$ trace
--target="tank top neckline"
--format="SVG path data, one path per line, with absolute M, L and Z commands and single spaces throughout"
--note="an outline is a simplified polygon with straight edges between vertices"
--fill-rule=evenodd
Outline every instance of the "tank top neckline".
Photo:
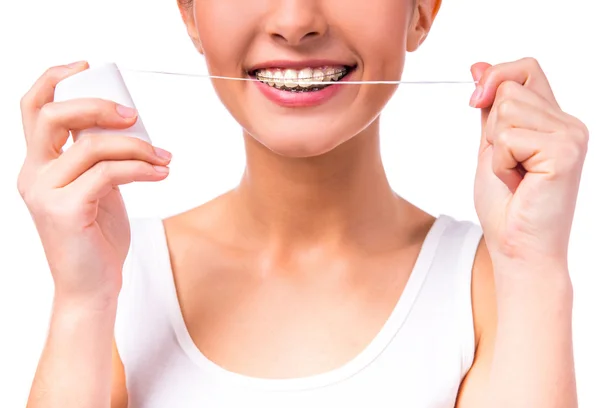
M 360 353 L 344 364 L 329 371 L 309 376 L 277 379 L 254 377 L 227 370 L 206 357 L 193 341 L 185 323 L 180 307 L 162 218 L 157 220 L 155 239 L 155 258 L 160 275 L 160 283 L 163 288 L 165 307 L 175 336 L 183 352 L 194 364 L 220 382 L 233 386 L 260 390 L 283 391 L 304 390 L 325 387 L 345 380 L 357 374 L 374 362 L 393 340 L 401 328 L 417 298 L 433 262 L 438 245 L 446 228 L 453 221 L 449 216 L 441 215 L 435 221 L 426 235 L 404 289 L 388 318 L 380 330 L 371 341 Z

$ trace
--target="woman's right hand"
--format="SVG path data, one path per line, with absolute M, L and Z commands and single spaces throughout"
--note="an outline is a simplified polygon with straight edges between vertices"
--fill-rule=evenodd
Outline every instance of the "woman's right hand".
M 136 181 L 158 181 L 167 178 L 170 154 L 141 140 L 126 136 L 102 135 L 88 135 L 80 138 L 64 154 L 62 149 L 70 133 L 95 127 L 110 129 L 125 129 L 133 125 L 137 119 L 135 111 L 105 100 L 95 99 L 81 99 L 62 102 L 53 102 L 55 85 L 62 79 L 89 68 L 86 62 L 54 67 L 43 74 L 21 101 L 22 118 L 28 153 L 18 178 L 18 188 L 31 214 L 42 242 L 55 284 L 55 299 L 98 307 L 116 299 L 121 287 L 121 271 L 130 246 L 130 232 L 128 218 L 118 186 Z

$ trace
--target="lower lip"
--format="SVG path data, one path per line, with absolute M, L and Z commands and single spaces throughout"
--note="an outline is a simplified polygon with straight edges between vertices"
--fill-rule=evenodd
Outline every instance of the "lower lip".
M 331 85 L 319 91 L 295 92 L 283 91 L 259 81 L 254 82 L 261 92 L 270 100 L 280 106 L 294 108 L 318 106 L 332 99 L 338 92 L 342 85 L 337 84 Z M 351 72 L 341 79 L 340 82 L 348 81 L 352 74 Z

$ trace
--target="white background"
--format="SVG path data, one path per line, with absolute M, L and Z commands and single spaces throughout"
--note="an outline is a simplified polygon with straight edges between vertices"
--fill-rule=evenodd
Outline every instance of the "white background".
M 48 66 L 84 59 L 94 62 L 115 61 L 124 67 L 204 72 L 203 62 L 193 49 L 180 22 L 175 0 L 150 1 L 146 0 L 29 0 L 0 2 L 1 77 L 0 114 L 2 149 L 0 190 L 0 407 L 23 407 L 45 337 L 53 287 L 39 241 L 27 211 L 16 191 L 16 178 L 25 153 L 20 120 L 19 98 Z M 600 148 L 595 134 L 600 128 L 598 44 L 599 33 L 594 1 L 505 0 L 501 1 L 446 0 L 432 33 L 423 48 L 408 59 L 405 79 L 438 80 L 470 80 L 469 65 L 480 60 L 496 63 L 533 55 L 540 60 L 548 75 L 563 109 L 585 121 L 592 134 L 571 241 L 570 262 L 575 291 L 575 350 L 581 408 L 600 407 L 600 330 L 600 262 L 598 258 L 600 243 L 600 199 L 597 192 L 600 181 Z M 244 165 L 241 132 L 218 101 L 207 80 L 125 73 L 126 80 L 154 143 L 175 153 L 169 180 L 159 184 L 142 184 L 124 188 L 130 216 L 153 215 L 167 216 L 199 204 L 235 185 Z M 472 202 L 472 183 L 478 139 L 478 113 L 467 107 L 472 85 L 432 86 L 403 85 L 383 116 L 383 153 L 390 180 L 400 194 L 434 214 L 446 213 L 459 218 L 476 220 Z

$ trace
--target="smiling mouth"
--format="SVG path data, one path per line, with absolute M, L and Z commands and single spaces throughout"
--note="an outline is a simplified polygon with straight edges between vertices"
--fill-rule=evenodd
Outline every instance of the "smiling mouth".
M 316 92 L 324 89 L 332 85 L 331 82 L 336 82 L 340 81 L 350 73 L 356 67 L 344 66 L 327 66 L 316 68 L 290 69 L 272 68 L 255 70 L 249 73 L 250 76 L 269 86 L 283 91 L 292 92 Z M 323 84 L 319 83 L 326 82 Z

